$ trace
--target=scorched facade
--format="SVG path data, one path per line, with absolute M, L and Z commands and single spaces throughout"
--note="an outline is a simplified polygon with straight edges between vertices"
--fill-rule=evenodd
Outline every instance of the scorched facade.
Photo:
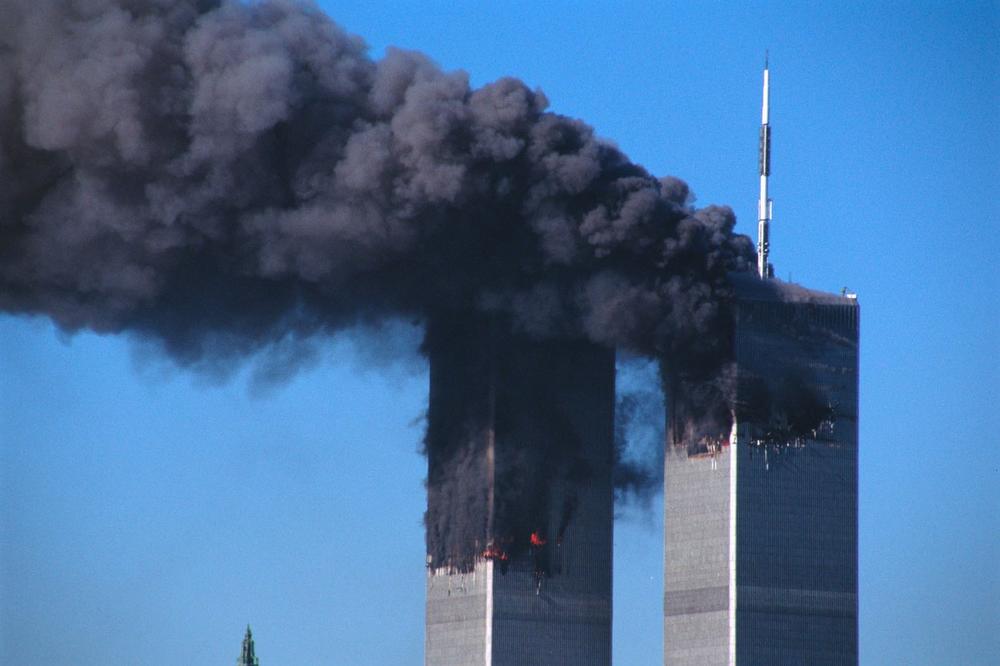
M 508 666 L 528 664 L 609 666 L 611 658 L 612 480 L 614 413 L 614 351 L 578 341 L 539 342 L 512 334 L 501 323 L 477 316 L 435 320 L 428 334 L 431 384 L 428 417 L 428 565 L 427 569 L 425 663 L 434 666 Z
M 725 664 L 732 665 L 858 664 L 857 530 L 858 511 L 858 340 L 859 310 L 856 299 L 808 291 L 771 280 L 739 284 L 734 336 L 738 404 L 748 416 L 737 415 L 730 432 L 692 442 L 683 423 L 671 415 L 665 466 L 665 530 L 664 661 L 668 666 Z M 795 432 L 794 414 L 753 416 L 761 389 L 805 410 L 810 396 L 821 396 L 828 413 L 814 432 Z M 686 397 L 677 394 L 669 399 L 675 405 Z

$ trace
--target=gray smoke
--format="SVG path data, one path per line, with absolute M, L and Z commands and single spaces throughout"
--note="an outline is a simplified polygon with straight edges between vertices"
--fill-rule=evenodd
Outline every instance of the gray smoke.
M 662 490 L 664 473 L 665 413 L 664 396 L 655 362 L 626 358 L 618 360 L 614 440 L 615 450 L 614 481 L 616 505 L 631 503 L 649 509 L 655 495 Z
M 443 72 L 421 53 L 392 49 L 374 62 L 360 39 L 345 32 L 309 3 L 278 1 L 242 3 L 195 0 L 6 0 L 0 31 L 0 310 L 47 315 L 66 331 L 128 332 L 158 344 L 181 365 L 215 364 L 269 349 L 287 351 L 312 337 L 398 316 L 424 322 L 431 312 L 473 310 L 507 317 L 517 331 L 538 338 L 583 337 L 710 373 L 728 348 L 727 273 L 750 270 L 752 242 L 733 233 L 734 217 L 729 207 L 692 208 L 685 183 L 654 178 L 578 120 L 547 112 L 545 95 L 509 77 L 473 90 L 464 72 Z

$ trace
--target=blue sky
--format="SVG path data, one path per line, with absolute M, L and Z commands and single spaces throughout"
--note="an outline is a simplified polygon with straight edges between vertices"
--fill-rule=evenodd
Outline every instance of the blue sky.
M 778 275 L 818 289 L 855 289 L 862 304 L 860 510 L 861 655 L 865 664 L 988 664 L 1000 653 L 1000 440 L 996 426 L 1000 347 L 996 240 L 1000 227 L 1000 8 L 996 2 L 934 3 L 689 3 L 500 3 L 422 2 L 322 4 L 335 20 L 367 40 L 376 56 L 389 44 L 424 51 L 447 69 L 465 68 L 476 85 L 511 74 L 543 89 L 557 112 L 582 118 L 654 173 L 685 178 L 700 202 L 733 205 L 743 233 L 754 234 L 760 65 L 766 47 L 772 61 L 773 197 L 772 257 Z M 324 346 L 319 362 L 281 386 L 256 389 L 245 370 L 224 383 L 178 370 L 124 338 L 60 334 L 46 320 L 0 316 L 0 664 L 151 665 L 232 663 L 246 622 L 253 624 L 262 664 L 416 664 L 422 662 L 424 461 L 418 454 L 427 384 L 426 367 L 412 351 L 387 360 L 347 337 Z M 661 663 L 662 522 L 658 497 L 650 511 L 631 510 L 616 527 L 614 656 L 618 665 Z

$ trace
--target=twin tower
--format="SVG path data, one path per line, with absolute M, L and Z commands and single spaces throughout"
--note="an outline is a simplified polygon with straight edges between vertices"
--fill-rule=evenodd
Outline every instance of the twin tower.
M 737 279 L 732 356 L 735 363 L 734 408 L 724 433 L 696 428 L 699 388 L 680 380 L 668 386 L 664 495 L 665 516 L 663 624 L 665 665 L 850 665 L 858 663 L 857 532 L 858 508 L 858 356 L 859 308 L 855 298 L 806 290 L 774 280 L 767 259 L 769 147 L 766 77 L 762 136 L 759 277 Z M 429 331 L 428 492 L 425 662 L 429 666 L 608 666 L 611 662 L 615 364 L 613 351 L 580 342 L 537 342 L 507 333 L 489 321 L 443 319 Z

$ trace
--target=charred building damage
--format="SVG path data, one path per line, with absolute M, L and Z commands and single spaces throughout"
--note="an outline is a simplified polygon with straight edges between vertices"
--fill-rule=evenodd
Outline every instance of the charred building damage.
M 427 348 L 431 371 L 426 449 L 428 458 L 426 663 L 445 666 L 463 664 L 610 664 L 611 649 L 611 578 L 613 499 L 612 477 L 615 387 L 614 351 L 582 340 L 539 341 L 512 334 L 504 321 L 465 314 L 435 319 L 429 330 Z
M 669 432 L 665 466 L 665 575 L 664 618 L 665 664 L 856 664 L 858 659 L 857 538 L 858 459 L 857 432 L 859 310 L 856 299 L 809 291 L 772 280 L 739 280 L 733 336 L 735 357 L 729 387 L 734 397 L 730 419 L 691 420 L 683 405 L 690 394 L 680 390 L 670 396 Z M 715 386 L 694 389 L 718 391 Z

